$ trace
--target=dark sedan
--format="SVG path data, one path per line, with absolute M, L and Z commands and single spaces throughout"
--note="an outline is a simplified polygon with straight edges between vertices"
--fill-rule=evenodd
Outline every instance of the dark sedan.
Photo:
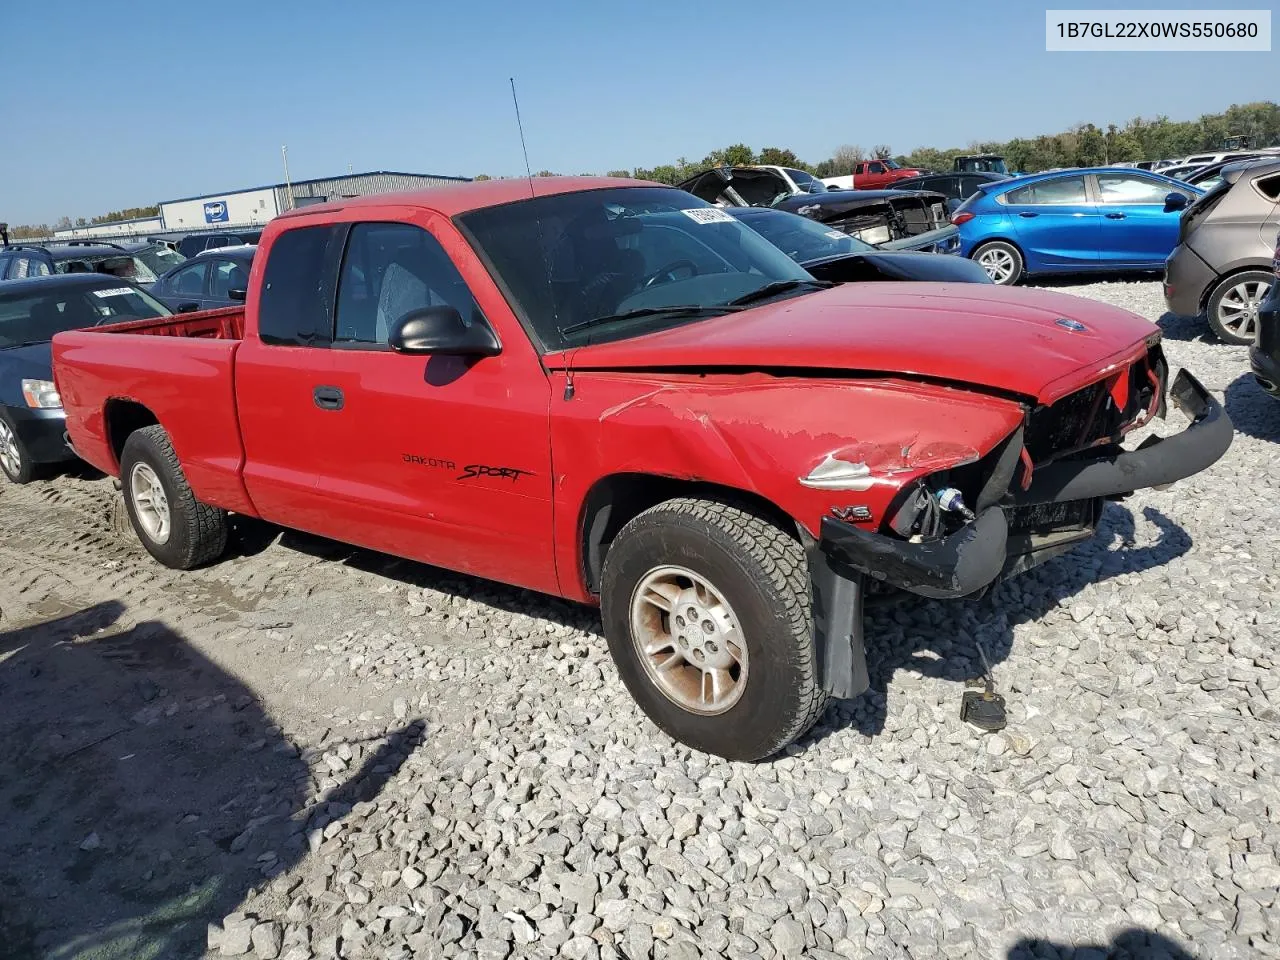
M 179 313 L 230 306 L 244 300 L 250 270 L 257 247 L 253 245 L 243 245 L 202 252 L 167 272 L 157 280 L 151 290 L 154 295 L 172 309 Z
M 893 190 L 925 190 L 943 194 L 947 199 L 948 212 L 954 213 L 961 203 L 969 197 L 978 192 L 982 184 L 1010 179 L 1008 174 L 985 172 L 973 172 L 928 174 L 897 181 L 886 188 Z
M 1273 397 L 1280 399 L 1280 236 L 1276 241 L 1274 271 L 1277 282 L 1273 283 L 1267 296 L 1259 306 L 1256 343 L 1250 347 L 1251 368 L 1260 386 Z
M 68 330 L 130 320 L 169 315 L 170 310 L 135 285 L 115 277 L 92 273 L 74 273 L 16 280 L 0 285 L 0 468 L 13 483 L 27 483 L 36 476 L 42 466 L 76 459 L 64 440 L 65 422 L 61 399 L 53 382 L 50 342 L 54 334 Z
M 725 210 L 764 237 L 801 265 L 816 278 L 832 282 L 887 280 L 990 283 L 990 278 L 980 265 L 965 258 L 928 253 L 884 250 L 803 216 L 770 208 L 736 207 Z

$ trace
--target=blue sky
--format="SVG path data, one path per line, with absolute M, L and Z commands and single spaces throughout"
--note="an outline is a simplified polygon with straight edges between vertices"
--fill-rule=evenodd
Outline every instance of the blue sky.
M 1056 132 L 1078 122 L 1121 123 L 1136 115 L 1189 119 L 1231 104 L 1276 97 L 1277 53 L 1045 53 L 1044 4 L 939 0 L 825 3 L 695 0 L 645 2 L 352 0 L 95 3 L 77 0 L 55 17 L 45 3 L 6 2 L 0 29 L 0 65 L 8 82 L 0 103 L 0 220 L 19 223 L 91 215 L 166 199 L 281 181 L 280 145 L 287 143 L 293 179 L 375 169 L 471 175 L 523 172 L 507 79 L 516 76 L 532 166 L 573 173 L 694 159 L 731 142 L 787 147 L 814 163 L 843 143 L 890 144 L 895 151 Z M 1162 0 L 1162 7 L 1206 7 L 1212 4 Z

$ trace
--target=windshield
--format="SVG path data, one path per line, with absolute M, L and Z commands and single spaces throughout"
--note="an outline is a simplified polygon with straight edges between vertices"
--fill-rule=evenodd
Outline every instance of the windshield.
M 55 265 L 56 272 L 61 274 L 74 273 L 101 273 L 140 283 L 154 283 L 158 275 L 140 257 L 123 253 L 119 254 L 92 254 L 74 257 L 58 261 Z
M 826 185 L 812 175 L 804 171 L 784 167 L 784 171 L 788 174 L 800 190 L 812 193 L 819 193 L 826 192 Z
M 135 259 L 141 260 L 152 273 L 157 277 L 173 267 L 184 262 L 187 258 L 181 254 L 161 244 L 156 244 L 136 250 L 133 255 Z
M 0 349 L 48 341 L 58 332 L 133 319 L 143 319 L 169 315 L 170 311 L 148 294 L 132 286 L 109 286 L 69 289 L 55 285 L 53 289 L 47 287 L 0 295 Z
M 900 165 L 891 159 L 887 158 L 881 158 L 880 160 L 888 170 L 901 169 Z
M 800 264 L 815 260 L 876 250 L 872 245 L 806 217 L 782 211 L 773 210 L 753 212 L 743 216 L 742 221 Z
M 725 212 L 679 189 L 635 187 L 573 192 L 476 210 L 457 218 L 517 311 L 547 349 L 629 338 L 731 310 L 733 301 L 779 281 L 795 281 L 795 293 L 807 292 L 814 279 L 777 248 Z

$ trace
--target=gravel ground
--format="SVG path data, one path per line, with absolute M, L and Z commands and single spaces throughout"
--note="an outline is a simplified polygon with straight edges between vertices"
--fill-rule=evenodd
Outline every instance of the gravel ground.
M 830 710 L 811 734 L 774 762 L 737 765 L 690 752 L 657 733 L 623 692 L 590 610 L 259 525 L 242 524 L 231 560 L 189 576 L 160 569 L 121 536 L 111 481 L 76 475 L 0 493 L 0 931 L 0 956 L 71 958 L 242 956 L 265 958 L 562 957 L 572 958 L 965 957 L 1280 957 L 1280 688 L 1275 649 L 1280 408 L 1251 383 L 1244 349 L 1205 341 L 1200 325 L 1164 318 L 1167 354 L 1225 399 L 1239 435 L 1223 462 L 1190 481 L 1108 506 L 1096 540 L 970 603 L 909 602 L 876 608 L 869 629 L 873 691 Z M 957 719 L 964 681 L 980 675 L 979 639 L 1011 710 L 1005 732 L 982 736 Z M 1164 310 L 1158 283 L 1116 282 L 1056 288 L 1122 305 L 1156 320 Z

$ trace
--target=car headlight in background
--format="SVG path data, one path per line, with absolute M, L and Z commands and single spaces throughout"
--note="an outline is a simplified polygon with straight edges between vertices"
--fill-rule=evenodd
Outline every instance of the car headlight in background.
M 23 379 L 21 383 L 22 393 L 29 407 L 41 409 L 62 408 L 62 400 L 53 382 L 45 380 Z

